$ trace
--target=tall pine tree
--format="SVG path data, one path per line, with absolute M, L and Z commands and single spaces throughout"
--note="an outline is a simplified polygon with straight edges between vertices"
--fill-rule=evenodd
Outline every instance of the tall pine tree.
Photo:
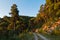
M 10 25 L 8 27 L 9 30 L 13 29 L 14 31 L 16 27 L 16 21 L 19 21 L 19 13 L 18 15 L 19 12 L 17 8 L 17 5 L 15 4 L 14 3 L 12 7 L 11 5 L 11 13 L 9 13 L 11 16 L 10 20 L 11 18 L 10 23 Z

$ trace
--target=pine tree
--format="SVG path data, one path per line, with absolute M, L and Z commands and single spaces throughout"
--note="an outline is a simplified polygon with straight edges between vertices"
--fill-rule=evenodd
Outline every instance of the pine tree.
M 11 13 L 10 13 L 12 18 L 16 20 L 19 20 L 19 13 L 18 15 L 19 12 L 17 8 L 17 5 L 15 4 L 14 3 L 12 7 L 11 5 Z
M 10 22 L 10 26 L 9 24 L 8 29 L 12 29 L 15 30 L 16 26 L 16 21 L 19 21 L 19 13 L 18 15 L 19 12 L 17 8 L 17 5 L 15 4 L 14 3 L 12 7 L 11 5 L 11 13 L 9 13 L 11 16 L 10 20 L 11 18 Z

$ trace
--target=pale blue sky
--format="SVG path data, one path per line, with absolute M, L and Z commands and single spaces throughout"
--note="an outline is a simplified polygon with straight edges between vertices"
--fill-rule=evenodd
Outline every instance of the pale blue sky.
M 18 6 L 19 14 L 19 15 L 32 16 L 36 16 L 36 13 L 37 15 L 39 8 L 40 10 L 40 5 L 43 4 L 45 4 L 45 0 L 0 0 L 0 17 L 3 17 L 5 15 L 9 16 L 9 13 L 12 5 L 15 4 Z

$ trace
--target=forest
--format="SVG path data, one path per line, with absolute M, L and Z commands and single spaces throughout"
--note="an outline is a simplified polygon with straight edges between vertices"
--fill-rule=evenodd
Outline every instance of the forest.
M 5 16 L 2 18 L 0 18 L 0 40 L 34 40 L 33 36 L 34 38 L 33 33 L 40 33 L 41 34 L 52 40 L 60 40 L 59 36 L 60 38 L 60 0 L 46 0 L 46 3 L 41 5 L 40 8 L 40 10 L 38 12 L 36 17 L 32 17 L 19 15 L 19 11 L 17 7 L 19 7 L 15 4 L 12 5 L 10 10 L 12 11 L 8 14 L 12 16 L 11 17 Z M 41 40 L 40 38 L 39 40 Z M 50 37 L 48 37 L 48 36 L 49 36 Z M 52 38 L 53 37 L 55 38 Z

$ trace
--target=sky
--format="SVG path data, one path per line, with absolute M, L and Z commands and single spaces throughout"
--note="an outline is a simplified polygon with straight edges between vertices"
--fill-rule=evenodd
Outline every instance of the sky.
M 0 17 L 7 16 L 11 16 L 9 15 L 11 7 L 13 4 L 16 4 L 19 11 L 19 15 L 28 16 L 36 16 L 40 8 L 40 5 L 45 4 L 45 0 L 0 0 Z

